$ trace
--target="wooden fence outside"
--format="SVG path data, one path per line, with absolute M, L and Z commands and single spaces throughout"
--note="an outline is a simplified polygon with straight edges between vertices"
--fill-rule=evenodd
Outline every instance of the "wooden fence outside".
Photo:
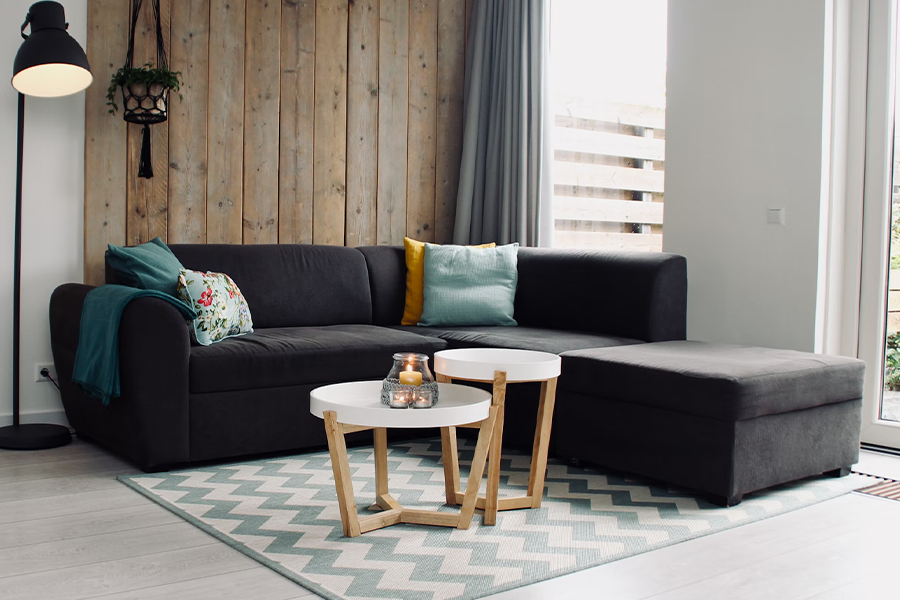
M 665 145 L 665 108 L 598 102 L 591 100 L 557 96 L 554 100 L 555 124 L 553 133 L 554 155 L 554 247 L 662 251 L 662 241 Z

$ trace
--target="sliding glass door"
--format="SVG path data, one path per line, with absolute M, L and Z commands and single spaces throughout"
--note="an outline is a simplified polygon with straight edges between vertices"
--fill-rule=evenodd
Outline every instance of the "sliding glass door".
M 897 0 L 869 0 L 868 65 L 866 112 L 865 185 L 864 195 L 859 335 L 859 357 L 866 361 L 868 367 L 863 414 L 862 440 L 867 443 L 900 449 L 900 139 L 896 125 L 900 116 L 900 96 L 897 91 L 899 61 L 897 55 Z

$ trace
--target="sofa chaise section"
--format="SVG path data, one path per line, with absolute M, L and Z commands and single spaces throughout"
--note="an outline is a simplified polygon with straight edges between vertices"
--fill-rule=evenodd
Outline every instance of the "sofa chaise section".
M 845 474 L 858 459 L 864 363 L 856 359 L 786 350 L 690 341 L 675 341 L 632 346 L 564 352 L 559 388 L 566 401 L 558 402 L 554 425 L 567 433 L 556 440 L 556 451 L 562 458 L 573 458 L 703 491 L 718 503 L 728 506 L 739 503 L 744 495 L 757 490 L 822 473 Z

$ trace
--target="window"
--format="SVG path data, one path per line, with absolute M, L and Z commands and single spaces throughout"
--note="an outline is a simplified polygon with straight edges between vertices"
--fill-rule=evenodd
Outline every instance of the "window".
M 551 0 L 551 87 L 555 124 L 552 134 L 554 149 L 554 246 L 559 247 L 662 251 L 665 138 L 665 100 L 667 0 Z

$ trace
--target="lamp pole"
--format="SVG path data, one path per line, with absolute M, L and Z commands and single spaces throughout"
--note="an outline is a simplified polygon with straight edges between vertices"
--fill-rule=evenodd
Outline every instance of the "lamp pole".
M 20 306 L 21 296 L 21 239 L 23 168 L 24 129 L 24 110 L 25 96 L 19 91 L 18 96 L 17 148 L 14 250 L 14 270 L 13 283 L 14 287 L 13 300 L 13 354 L 12 379 L 13 426 L 18 427 L 20 423 L 20 318 L 21 310 Z
M 0 449 L 30 450 L 55 447 L 70 443 L 71 435 L 68 427 L 54 424 L 21 424 L 20 380 L 21 254 L 25 94 L 46 97 L 64 96 L 82 91 L 91 83 L 92 77 L 86 55 L 78 42 L 69 36 L 63 6 L 54 1 L 41 1 L 32 5 L 21 28 L 23 42 L 15 58 L 12 83 L 18 94 L 17 147 L 13 293 L 12 426 L 0 427 Z M 26 35 L 25 30 L 30 25 L 32 34 Z

